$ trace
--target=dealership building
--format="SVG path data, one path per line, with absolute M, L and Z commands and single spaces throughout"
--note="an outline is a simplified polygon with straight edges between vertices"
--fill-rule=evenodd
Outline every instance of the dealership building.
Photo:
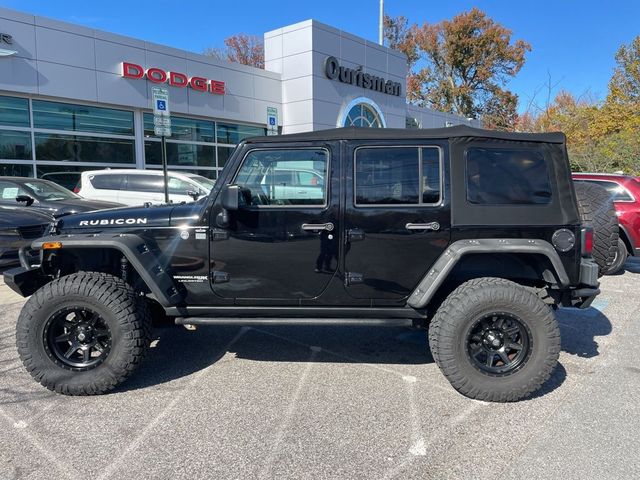
M 154 135 L 154 120 L 151 106 L 152 88 L 159 85 L 168 89 L 172 136 L 167 139 L 168 162 L 172 170 L 189 170 L 215 179 L 237 142 L 249 136 L 292 133 L 345 126 L 412 128 L 443 127 L 462 123 L 478 125 L 475 121 L 405 103 L 407 64 L 404 54 L 313 20 L 293 24 L 264 34 L 265 69 L 225 62 L 207 56 L 65 22 L 0 8 L 0 175 L 42 176 L 47 173 L 106 168 L 159 168 L 161 161 L 160 139 Z

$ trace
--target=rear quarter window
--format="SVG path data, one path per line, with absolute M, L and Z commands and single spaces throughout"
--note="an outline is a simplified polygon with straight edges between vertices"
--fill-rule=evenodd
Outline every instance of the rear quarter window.
M 89 176 L 89 180 L 94 189 L 111 190 L 122 190 L 125 176 L 117 174 L 99 174 L 97 175 Z
M 477 148 L 470 148 L 465 152 L 466 164 L 466 199 L 470 204 L 493 205 L 550 204 L 552 199 L 552 191 L 550 182 L 547 162 L 541 153 L 533 149 Z
M 596 180 L 585 179 L 581 179 L 577 181 L 599 185 L 608 191 L 613 201 L 618 202 L 632 202 L 635 200 L 628 191 L 621 185 L 616 182 L 612 181 Z

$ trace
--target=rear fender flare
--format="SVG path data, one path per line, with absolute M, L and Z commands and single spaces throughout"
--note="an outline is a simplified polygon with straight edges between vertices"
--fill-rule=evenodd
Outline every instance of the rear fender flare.
M 460 240 L 453 243 L 442 253 L 409 297 L 407 304 L 411 307 L 417 309 L 425 308 L 456 265 L 464 255 L 475 253 L 528 253 L 544 255 L 549 259 L 559 280 L 561 286 L 569 286 L 570 281 L 558 253 L 549 242 L 537 239 L 474 239 L 470 240 Z

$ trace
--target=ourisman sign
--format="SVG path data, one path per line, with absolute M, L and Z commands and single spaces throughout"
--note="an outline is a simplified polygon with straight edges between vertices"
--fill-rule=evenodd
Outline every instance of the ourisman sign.
M 339 66 L 339 62 L 335 57 L 331 56 L 326 58 L 324 66 L 325 74 L 330 80 L 336 80 L 341 82 L 391 95 L 397 96 L 401 96 L 401 83 L 389 80 L 385 80 L 384 78 L 362 72 L 362 65 L 355 69 Z

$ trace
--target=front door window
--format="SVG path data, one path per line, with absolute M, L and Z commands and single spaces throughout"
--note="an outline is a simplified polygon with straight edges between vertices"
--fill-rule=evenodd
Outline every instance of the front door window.
M 320 207 L 326 205 L 327 201 L 326 179 L 328 164 L 328 152 L 323 149 L 298 149 L 294 150 L 255 150 L 248 154 L 234 182 L 241 187 L 243 204 L 250 207 L 289 206 L 305 206 Z

